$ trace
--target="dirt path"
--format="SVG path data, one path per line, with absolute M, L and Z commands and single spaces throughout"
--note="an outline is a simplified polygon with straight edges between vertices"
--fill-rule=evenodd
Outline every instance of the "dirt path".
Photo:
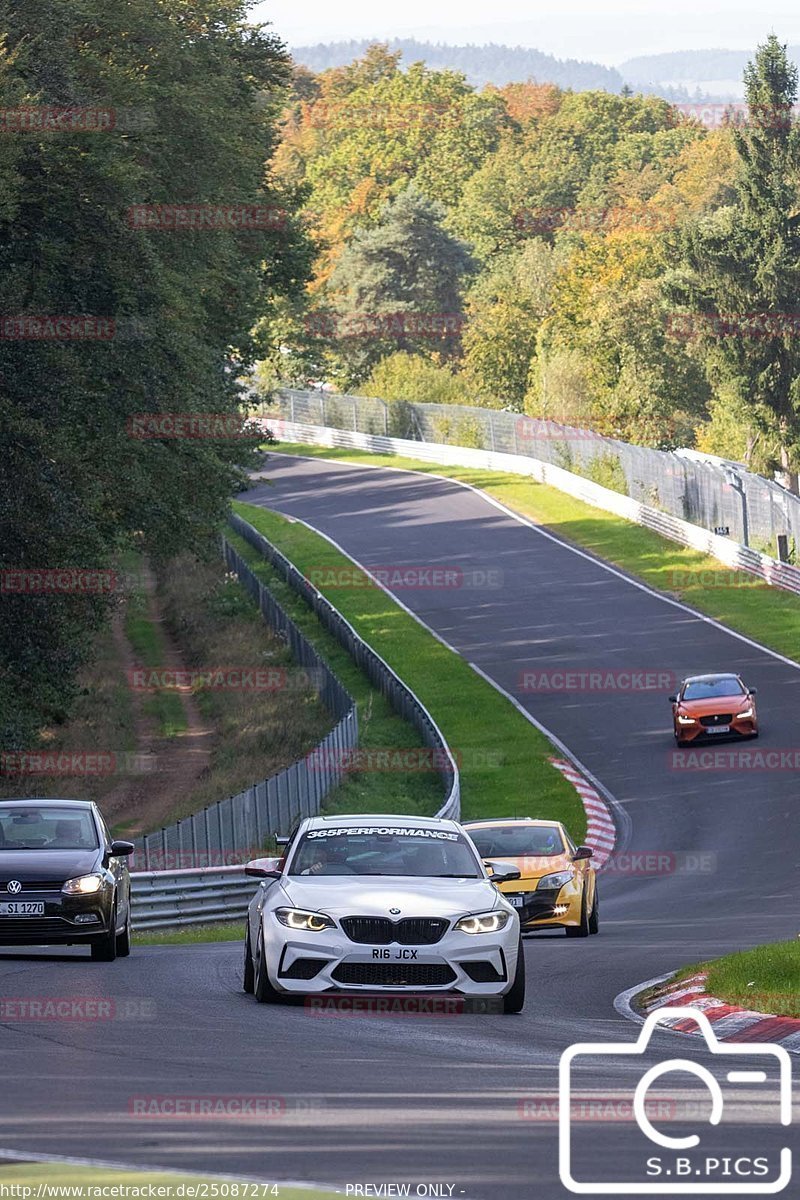
M 131 691 L 136 741 L 135 773 L 123 777 L 102 799 L 102 808 L 108 822 L 131 837 L 173 822 L 176 796 L 187 793 L 209 768 L 212 746 L 212 730 L 202 716 L 189 689 L 181 689 L 180 694 L 187 725 L 186 730 L 172 737 L 161 736 L 157 721 L 145 711 L 146 693 Z M 155 581 L 150 571 L 143 571 L 142 579 L 148 600 L 149 617 L 159 630 L 165 649 L 163 666 L 178 669 L 185 667 L 179 649 L 165 626 L 156 595 Z M 118 613 L 114 621 L 114 636 L 122 668 L 126 673 L 138 665 L 124 629 L 124 613 Z

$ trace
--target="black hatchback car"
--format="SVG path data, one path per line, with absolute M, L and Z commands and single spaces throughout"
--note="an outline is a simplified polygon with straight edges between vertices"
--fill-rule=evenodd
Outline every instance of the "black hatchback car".
M 130 953 L 131 937 L 130 878 L 125 858 L 133 852 L 133 843 L 113 840 L 94 802 L 51 799 L 0 799 L 0 946 L 31 945 L 89 945 L 92 959 L 108 962 Z

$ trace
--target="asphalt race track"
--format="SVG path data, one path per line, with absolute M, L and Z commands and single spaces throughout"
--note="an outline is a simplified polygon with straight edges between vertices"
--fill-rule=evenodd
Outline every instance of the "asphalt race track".
M 736 668 L 759 692 L 762 750 L 798 748 L 800 669 L 722 630 L 505 514 L 471 491 L 438 479 L 274 456 L 269 463 L 270 484 L 248 493 L 247 499 L 308 521 L 368 567 L 437 565 L 460 568 L 472 581 L 490 571 L 492 586 L 402 591 L 397 597 L 565 742 L 618 801 L 630 821 L 628 851 L 662 853 L 699 869 L 602 878 L 601 936 L 584 941 L 544 935 L 527 939 L 528 1004 L 520 1017 L 357 1018 L 315 1016 L 301 1006 L 258 1006 L 240 991 L 240 947 L 233 945 L 144 949 L 112 965 L 88 962 L 79 952 L 0 951 L 0 997 L 112 997 L 116 1018 L 91 1022 L 4 1021 L 0 1028 L 0 1147 L 105 1160 L 346 1186 L 400 1184 L 440 1188 L 438 1196 L 550 1200 L 568 1195 L 558 1176 L 558 1127 L 554 1118 L 560 1054 L 576 1041 L 632 1041 L 637 1029 L 613 1008 L 620 991 L 677 966 L 763 941 L 797 935 L 798 783 L 793 771 L 703 772 L 673 769 L 668 703 L 662 691 L 518 694 L 520 671 L 642 670 L 686 673 Z M 702 1150 L 716 1156 L 776 1155 L 782 1145 L 799 1149 L 796 1130 L 779 1128 L 774 1090 L 747 1083 L 719 1129 L 708 1134 L 707 1109 L 686 1076 L 664 1096 L 670 1135 L 703 1134 Z M 606 1181 L 641 1178 L 645 1159 L 659 1152 L 628 1119 L 577 1122 L 579 1177 Z M 136 1096 L 278 1096 L 274 1117 L 265 1120 L 163 1119 L 132 1116 Z M 578 1090 L 599 1100 L 632 1096 L 643 1061 L 607 1060 L 578 1070 Z M 723 1071 L 697 1041 L 663 1031 L 652 1042 L 656 1060 L 684 1055 Z M 720 1195 L 737 1195 L 733 1176 L 722 1179 Z

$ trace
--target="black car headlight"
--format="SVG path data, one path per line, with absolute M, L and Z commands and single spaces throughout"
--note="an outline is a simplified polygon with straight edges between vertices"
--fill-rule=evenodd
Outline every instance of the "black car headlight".
M 467 915 L 458 920 L 454 926 L 455 930 L 469 934 L 493 933 L 503 929 L 510 918 L 510 914 L 504 910 L 495 910 L 487 913 Z
M 575 873 L 570 870 L 563 871 L 544 876 L 539 882 L 537 891 L 557 891 L 574 879 Z
M 94 894 L 101 890 L 106 881 L 105 877 L 98 873 L 93 873 L 67 880 L 62 887 L 62 893 L 66 895 L 85 895 Z
M 334 920 L 326 914 L 293 908 L 280 908 L 275 910 L 275 915 L 282 924 L 292 930 L 319 932 L 323 930 L 337 928 Z

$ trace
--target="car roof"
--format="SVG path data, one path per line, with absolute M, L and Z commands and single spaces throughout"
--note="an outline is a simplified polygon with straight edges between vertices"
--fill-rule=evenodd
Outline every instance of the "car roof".
M 308 818 L 304 828 L 309 829 L 317 829 L 333 823 L 338 826 L 359 827 L 378 823 L 382 824 L 391 823 L 394 827 L 411 828 L 454 829 L 460 828 L 455 820 L 432 817 L 377 813 L 366 813 L 364 814 L 347 814 L 335 816 L 316 816 Z
M 467 829 L 474 828 L 482 828 L 501 825 L 508 826 L 520 825 L 540 827 L 561 828 L 562 822 L 527 817 L 521 818 L 501 818 L 493 819 L 489 818 L 464 822 L 463 827 Z
M 43 807 L 74 807 L 78 809 L 91 809 L 95 806 L 92 801 L 72 799 L 63 799 L 48 797 L 9 797 L 0 799 L 0 806 L 7 804 L 28 804 Z
M 683 681 L 684 685 L 688 683 L 697 682 L 713 682 L 725 680 L 734 680 L 739 681 L 740 677 L 736 672 L 719 672 L 717 673 L 705 674 L 688 676 Z

